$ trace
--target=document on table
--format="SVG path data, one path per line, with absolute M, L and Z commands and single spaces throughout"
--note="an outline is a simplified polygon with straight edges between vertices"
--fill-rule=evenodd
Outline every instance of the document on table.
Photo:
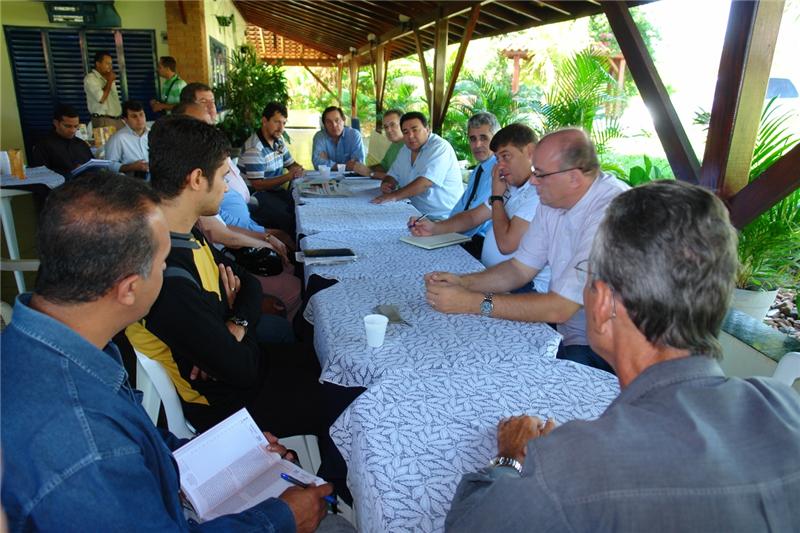
M 242 409 L 214 427 L 175 451 L 174 456 L 179 466 L 181 490 L 194 509 L 201 521 L 207 521 L 220 516 L 242 512 L 269 498 L 279 496 L 293 484 L 281 478 L 281 473 L 285 473 L 307 484 L 324 484 L 324 480 L 309 473 L 292 463 L 280 458 L 279 454 L 267 451 L 266 447 L 269 443 L 246 409 Z
M 399 240 L 403 242 L 429 250 L 445 247 L 470 241 L 471 237 L 458 233 L 448 233 L 446 234 L 420 237 L 416 236 L 411 236 L 401 237 Z

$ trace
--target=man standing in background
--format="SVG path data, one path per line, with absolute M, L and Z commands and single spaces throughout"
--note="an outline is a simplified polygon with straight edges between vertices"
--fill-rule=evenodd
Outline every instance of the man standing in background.
M 124 124 L 119 118 L 122 112 L 116 81 L 117 75 L 113 70 L 113 59 L 109 53 L 101 51 L 94 55 L 94 68 L 84 79 L 84 88 L 87 100 L 87 106 L 92 118 L 92 128 L 107 126 L 113 126 L 118 130 L 123 128 Z
M 149 102 L 154 112 L 170 112 L 174 106 L 180 102 L 180 95 L 183 88 L 187 85 L 185 81 L 178 77 L 176 72 L 177 64 L 175 59 L 170 56 L 165 56 L 160 58 L 157 68 L 158 75 L 166 80 L 161 89 L 161 96 L 159 100 L 153 99 Z

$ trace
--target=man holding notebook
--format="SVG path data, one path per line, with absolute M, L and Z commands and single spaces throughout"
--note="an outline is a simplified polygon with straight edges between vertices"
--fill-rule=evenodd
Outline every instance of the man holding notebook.
M 224 516 L 202 524 L 189 523 L 184 517 L 179 491 L 179 475 L 171 452 L 188 442 L 154 426 L 141 405 L 141 393 L 131 389 L 119 351 L 110 339 L 124 327 L 145 315 L 160 291 L 171 239 L 157 193 L 139 179 L 99 172 L 69 182 L 52 191 L 40 217 L 37 247 L 41 263 L 34 292 L 17 297 L 13 321 L 0 336 L 2 373 L 0 410 L 3 463 L 2 506 L 7 515 L 9 531 L 71 532 L 102 531 L 172 532 L 265 531 L 313 531 L 326 515 L 323 498 L 331 492 L 330 484 L 308 489 L 293 488 L 242 513 Z M 326 518 L 318 531 L 340 531 L 341 520 Z M 285 449 L 270 435 L 269 449 L 285 455 Z

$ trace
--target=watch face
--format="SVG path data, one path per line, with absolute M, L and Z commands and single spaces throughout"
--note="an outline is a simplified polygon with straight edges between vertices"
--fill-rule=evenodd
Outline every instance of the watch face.
M 485 300 L 481 303 L 481 310 L 484 316 L 489 316 L 491 312 L 493 309 L 493 304 L 491 301 Z

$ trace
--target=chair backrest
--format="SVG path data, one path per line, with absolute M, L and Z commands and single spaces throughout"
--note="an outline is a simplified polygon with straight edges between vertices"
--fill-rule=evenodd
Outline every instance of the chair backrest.
M 180 399 L 174 385 L 167 372 L 161 364 L 134 349 L 137 359 L 137 373 L 136 380 L 137 388 L 144 393 L 143 405 L 154 424 L 158 423 L 159 405 L 163 403 L 169 430 L 179 438 L 192 438 L 196 432 L 185 419 Z
M 782 357 L 775 370 L 772 377 L 792 386 L 796 379 L 800 379 L 800 352 L 789 352 Z

